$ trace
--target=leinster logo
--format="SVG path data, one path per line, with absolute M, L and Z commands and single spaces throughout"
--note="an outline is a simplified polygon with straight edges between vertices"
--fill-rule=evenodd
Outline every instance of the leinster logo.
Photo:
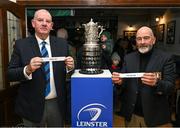
M 85 115 L 89 115 L 90 121 L 96 121 L 100 116 L 102 112 L 102 109 L 105 108 L 105 109 L 107 108 L 103 105 L 98 103 L 92 103 L 94 104 L 89 104 L 85 106 L 81 109 L 80 108 L 80 112 L 79 110 L 77 117 L 79 121 L 81 117 L 81 116 Z

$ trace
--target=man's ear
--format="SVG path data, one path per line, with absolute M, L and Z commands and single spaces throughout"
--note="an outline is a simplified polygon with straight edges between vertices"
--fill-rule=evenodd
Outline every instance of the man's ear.
M 52 21 L 51 26 L 51 30 L 53 30 L 54 23 Z
M 32 19 L 31 22 L 33 29 L 35 25 L 34 24 L 35 20 L 34 22 L 34 19 Z
M 153 45 L 154 44 L 156 43 L 156 37 L 154 37 Z

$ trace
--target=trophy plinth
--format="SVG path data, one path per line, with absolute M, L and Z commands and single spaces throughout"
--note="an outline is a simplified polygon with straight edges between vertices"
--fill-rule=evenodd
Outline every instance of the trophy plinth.
M 81 62 L 82 68 L 79 72 L 83 74 L 98 74 L 103 73 L 103 70 L 99 68 L 101 68 L 101 62 L 100 51 L 100 47 L 98 43 L 97 45 L 98 38 L 100 34 L 101 34 L 103 30 L 102 26 L 98 26 L 96 22 L 95 24 L 91 18 L 91 21 L 89 23 L 85 24 L 83 24 L 85 27 L 85 44 L 83 45 L 82 60 Z M 98 35 L 98 29 L 101 28 L 101 31 Z

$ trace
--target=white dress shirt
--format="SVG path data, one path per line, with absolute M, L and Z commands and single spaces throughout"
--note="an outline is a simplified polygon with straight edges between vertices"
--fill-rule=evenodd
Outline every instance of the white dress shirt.
M 56 89 L 55 86 L 54 77 L 53 70 L 53 66 L 52 61 L 49 62 L 50 66 L 50 89 L 51 87 L 50 92 L 45 98 L 46 99 L 52 99 L 56 97 L 57 97 Z M 39 48 L 41 51 L 42 46 L 42 42 L 45 41 L 46 43 L 46 45 L 45 46 L 48 52 L 49 57 L 52 57 L 51 49 L 50 44 L 49 35 L 46 40 L 43 40 L 38 37 L 35 35 L 38 43 Z M 24 69 L 24 74 L 27 79 L 30 80 L 32 79 L 32 74 L 29 75 L 29 77 L 26 73 L 26 69 L 27 65 Z

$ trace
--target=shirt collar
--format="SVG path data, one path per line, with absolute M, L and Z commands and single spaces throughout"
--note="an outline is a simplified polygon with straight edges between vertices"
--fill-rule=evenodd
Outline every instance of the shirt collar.
M 38 45 L 42 45 L 40 44 L 44 41 L 47 42 L 45 43 L 49 45 L 50 43 L 49 36 L 44 40 L 40 39 L 35 33 L 36 40 L 37 38 Z

